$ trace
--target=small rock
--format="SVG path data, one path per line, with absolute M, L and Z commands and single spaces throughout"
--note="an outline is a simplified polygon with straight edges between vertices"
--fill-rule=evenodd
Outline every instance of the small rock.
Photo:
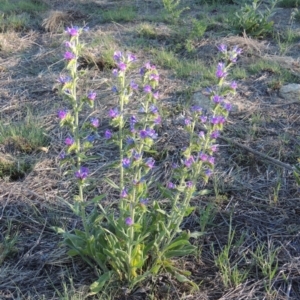
M 207 112 L 211 112 L 213 110 L 211 109 L 212 105 L 211 100 L 206 96 L 201 93 L 203 92 L 196 92 L 193 94 L 192 101 L 192 105 L 196 105 L 200 106 L 203 109 L 209 111 Z
M 201 107 L 203 109 L 210 113 L 212 112 L 212 104 L 210 99 L 205 95 L 201 92 L 195 92 L 192 98 L 192 105 L 197 105 Z M 230 101 L 227 100 L 226 102 L 230 102 L 232 106 L 231 112 L 237 112 L 240 110 L 238 106 Z
M 291 84 L 285 85 L 281 87 L 279 91 L 279 95 L 283 98 L 287 100 L 295 100 L 299 99 L 300 101 L 300 84 L 297 84 L 293 83 Z

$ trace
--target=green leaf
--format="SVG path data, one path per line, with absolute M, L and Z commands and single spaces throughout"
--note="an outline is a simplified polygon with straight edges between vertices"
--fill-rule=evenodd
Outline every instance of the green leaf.
M 112 276 L 113 272 L 109 271 L 99 277 L 99 279 L 90 285 L 90 290 L 91 292 L 87 295 L 89 296 L 94 295 L 100 292 L 108 280 L 110 280 Z
M 191 254 L 195 252 L 196 248 L 195 246 L 189 245 L 190 246 L 186 246 L 183 248 L 178 250 L 174 250 L 166 251 L 164 254 L 165 257 L 167 258 L 178 257 L 185 256 Z
M 67 253 L 68 255 L 74 257 L 72 256 L 76 256 L 80 254 L 77 250 L 73 249 L 69 250 Z
M 195 196 L 196 194 L 202 196 L 204 195 L 208 195 L 212 193 L 212 190 L 204 189 L 200 191 L 199 191 L 196 193 L 195 192 Z
M 156 209 L 156 211 L 164 215 L 167 215 L 165 211 L 161 209 Z
M 185 217 L 189 216 L 195 209 L 197 207 L 187 207 L 185 211 L 184 216 Z
M 166 249 L 167 250 L 168 250 L 176 248 L 180 249 L 182 246 L 186 245 L 190 245 L 190 242 L 188 240 L 184 239 L 179 239 L 181 240 L 178 240 L 170 244 Z
M 96 203 L 102 200 L 106 195 L 107 194 L 102 194 L 104 195 L 100 195 L 95 197 L 90 201 Z
M 185 276 L 177 272 L 174 272 L 174 275 L 177 280 L 181 283 L 187 283 L 191 285 L 195 290 L 199 290 L 198 284 L 197 286 L 193 281 L 190 280 Z
M 114 188 L 119 189 L 119 186 L 114 182 L 110 179 L 106 177 L 103 179 L 103 180 L 108 183 L 108 184 Z
M 196 231 L 197 232 L 190 233 L 190 238 L 195 238 L 196 239 L 206 234 L 204 232 L 200 232 Z
M 67 232 L 65 230 L 59 227 L 54 226 L 50 228 L 53 229 L 56 233 L 60 234 L 64 234 Z

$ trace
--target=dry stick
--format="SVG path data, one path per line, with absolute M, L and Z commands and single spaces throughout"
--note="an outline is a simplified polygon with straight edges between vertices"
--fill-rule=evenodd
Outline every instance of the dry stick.
M 286 169 L 292 171 L 294 171 L 294 169 L 291 165 L 287 164 L 286 164 L 263 153 L 257 151 L 239 143 L 232 140 L 226 137 L 220 136 L 219 138 L 227 142 L 228 143 L 233 144 L 237 146 L 255 154 L 265 159 L 278 166 Z

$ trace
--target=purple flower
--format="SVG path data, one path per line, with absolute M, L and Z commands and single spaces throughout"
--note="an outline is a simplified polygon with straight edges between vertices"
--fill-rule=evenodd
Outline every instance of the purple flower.
M 145 67 L 147 70 L 151 70 L 152 68 L 151 64 L 149 63 L 151 62 L 147 62 L 146 64 L 145 62 Z
M 57 114 L 57 115 L 60 120 L 64 120 L 67 116 L 68 114 L 67 110 L 59 110 Z
M 217 46 L 218 50 L 223 53 L 226 53 L 227 51 L 227 46 L 224 44 L 219 44 L 221 45 Z
M 204 162 L 208 160 L 209 156 L 206 154 L 202 152 L 200 152 L 199 155 L 200 160 Z
M 201 113 L 202 112 L 202 108 L 200 106 L 196 105 L 194 106 L 192 106 L 190 110 L 193 112 Z
M 148 137 L 148 134 L 146 130 L 141 130 L 140 132 L 140 136 L 143 140 L 144 139 Z
M 105 133 L 105 135 L 104 135 L 106 139 L 111 139 L 112 135 L 112 132 L 110 130 L 106 130 Z
M 146 72 L 146 68 L 142 67 L 140 70 L 140 72 L 139 72 L 142 77 L 145 73 Z
M 218 149 L 218 145 L 212 145 L 210 149 L 212 152 L 216 152 Z
M 145 165 L 151 169 L 154 167 L 155 161 L 152 157 L 151 157 L 147 159 L 145 163 Z
M 237 46 L 234 46 L 232 50 L 232 52 L 237 53 L 235 54 L 239 55 L 244 51 L 242 49 Z
M 129 217 L 125 219 L 125 224 L 128 226 L 132 226 L 134 223 L 131 217 Z
M 232 81 L 234 82 L 231 82 L 230 87 L 231 89 L 236 90 L 237 89 L 237 85 L 236 81 Z
M 213 125 L 224 124 L 226 120 L 224 116 L 216 116 L 211 118 L 211 122 Z
M 143 140 L 144 139 L 148 137 L 154 139 L 158 138 L 157 137 L 157 134 L 154 129 L 148 128 L 145 130 L 141 130 L 140 132 L 140 136 Z
M 138 86 L 139 87 L 137 83 L 135 83 L 132 79 L 130 83 L 130 88 L 133 90 L 138 90 Z
M 149 79 L 150 81 L 154 81 L 158 83 L 159 81 L 159 74 L 156 74 L 154 73 L 149 75 Z
M 114 109 L 110 109 L 109 113 L 109 117 L 114 118 L 118 117 L 119 115 L 119 113 L 118 108 L 112 108 Z
M 134 127 L 137 122 L 137 120 L 136 116 L 131 116 L 129 120 L 131 132 L 135 132 L 135 128 Z
M 176 187 L 176 185 L 174 183 L 170 182 L 167 183 L 167 188 L 171 189 L 175 189 Z
M 149 85 L 144 86 L 144 89 L 143 89 L 146 94 L 147 92 L 147 94 L 152 92 L 151 86 Z
M 200 131 L 198 134 L 199 137 L 203 139 L 205 138 L 205 134 L 204 131 Z
M 220 134 L 218 130 L 216 130 L 211 133 L 211 138 L 216 139 L 218 138 Z
M 220 103 L 223 99 L 223 97 L 218 95 L 214 95 L 212 99 L 214 103 Z
M 116 86 L 113 86 L 111 90 L 112 90 L 113 93 L 118 93 L 118 90 Z
M 87 141 L 92 143 L 95 139 L 95 136 L 94 135 L 90 135 L 87 137 Z
M 232 108 L 232 105 L 229 103 L 223 102 L 222 105 L 225 110 L 229 112 Z
M 191 120 L 188 118 L 187 117 L 184 121 L 185 125 L 187 126 L 191 124 Z
M 68 41 L 65 42 L 65 47 L 67 48 L 71 48 L 75 45 L 74 44 Z
M 154 99 L 158 100 L 159 98 L 159 93 L 160 92 L 156 91 L 155 92 L 154 91 L 152 95 Z
M 215 157 L 211 156 L 208 158 L 208 162 L 213 165 L 214 165 L 215 161 Z
M 139 160 L 142 156 L 142 154 L 138 153 L 134 148 L 132 152 L 132 156 L 135 160 Z
M 79 33 L 79 28 L 76 26 L 72 27 L 67 27 L 66 31 L 69 35 L 73 37 L 73 36 L 77 36 Z
M 75 59 L 76 57 L 74 53 L 67 51 L 66 51 L 64 55 L 64 59 L 69 60 Z
M 117 77 L 119 72 L 118 69 L 113 69 L 112 72 L 113 76 L 116 77 Z
M 153 138 L 151 139 L 156 139 L 158 136 L 154 129 L 149 128 L 145 131 L 147 131 L 148 137 Z
M 91 126 L 95 128 L 99 127 L 99 119 L 95 118 L 91 118 L 90 122 Z
M 158 108 L 154 105 L 150 105 L 149 109 L 152 114 L 157 114 L 158 112 Z
M 210 169 L 206 169 L 205 172 L 204 172 L 207 177 L 210 177 L 212 174 L 212 170 Z
M 225 64 L 223 63 L 218 63 L 216 74 L 216 77 L 219 78 L 223 78 L 227 76 L 227 73 L 225 69 Z
M 130 54 L 127 55 L 127 61 L 128 63 L 133 62 L 137 60 L 135 55 L 130 53 Z
M 116 62 L 120 62 L 123 57 L 123 55 L 121 51 L 115 51 L 113 57 L 113 58 Z
M 87 178 L 89 173 L 89 169 L 85 167 L 80 167 L 80 169 L 79 170 L 75 172 L 75 177 L 80 180 L 83 180 Z
M 155 70 L 156 68 L 153 64 L 152 66 L 150 62 L 146 62 L 148 63 L 145 63 L 145 68 L 148 70 Z
M 62 151 L 59 155 L 59 157 L 61 160 L 65 159 L 66 155 L 65 151 Z
M 127 137 L 126 139 L 126 143 L 127 145 L 131 145 L 134 144 L 134 139 L 130 137 Z
M 120 62 L 117 66 L 118 66 L 119 70 L 124 71 L 126 71 L 127 66 L 124 62 Z
M 184 161 L 185 166 L 188 168 L 190 168 L 195 161 L 194 157 L 192 156 L 189 157 L 189 158 Z
M 89 92 L 88 96 L 87 97 L 89 100 L 94 101 L 97 95 L 96 92 L 91 92 L 93 91 Z
M 237 47 L 239 46 L 234 46 L 231 52 L 230 51 L 229 60 L 233 63 L 235 63 L 237 60 L 238 54 L 239 56 L 242 52 L 242 49 L 240 48 Z
M 161 116 L 158 115 L 153 121 L 155 123 L 153 124 L 160 125 L 162 121 Z
M 121 192 L 120 196 L 123 198 L 129 197 L 128 196 L 128 191 L 125 187 Z
M 186 184 L 187 189 L 188 188 L 192 188 L 193 186 L 193 185 L 192 181 L 187 181 Z
M 140 204 L 143 205 L 147 205 L 149 201 L 148 198 L 141 198 L 140 200 Z
M 122 164 L 123 168 L 127 169 L 128 168 L 130 167 L 131 162 L 129 158 L 125 158 L 122 160 Z
M 68 146 L 70 146 L 74 144 L 74 139 L 71 137 L 67 137 L 65 140 L 65 144 Z
M 204 123 L 207 121 L 207 116 L 200 116 L 200 120 L 203 124 Z
M 59 81 L 62 85 L 63 84 L 67 83 L 71 81 L 71 78 L 68 76 L 60 75 L 58 79 L 58 83 Z

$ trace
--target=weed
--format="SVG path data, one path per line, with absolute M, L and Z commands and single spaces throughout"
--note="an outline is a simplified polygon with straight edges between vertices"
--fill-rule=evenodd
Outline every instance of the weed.
M 249 35 L 255 37 L 263 37 L 271 33 L 273 29 L 273 21 L 269 21 L 270 17 L 274 14 L 274 9 L 278 1 L 279 0 L 272 0 L 270 7 L 266 6 L 264 12 L 259 9 L 260 5 L 259 0 L 253 0 L 252 5 L 246 4 L 242 7 L 240 12 L 236 12 L 236 17 L 234 21 L 235 25 L 241 32 L 245 32 Z
M 103 180 L 119 192 L 118 213 L 102 206 L 100 201 L 107 195 L 96 196 L 92 201 L 86 201 L 84 192 L 91 173 L 85 165 L 88 159 L 85 153 L 93 146 L 91 137 L 99 126 L 99 119 L 93 118 L 80 124 L 79 113 L 85 105 L 94 106 L 94 101 L 97 96 L 94 91 L 85 96 L 77 98 L 77 86 L 79 78 L 77 71 L 77 60 L 83 49 L 78 36 L 83 32 L 82 28 L 72 27 L 66 29 L 71 39 L 66 44 L 67 50 L 64 55 L 68 75 L 60 77 L 62 94 L 67 98 L 72 107 L 71 112 L 63 109 L 58 112 L 59 124 L 70 129 L 70 134 L 65 140 L 66 152 L 61 158 L 61 165 L 71 165 L 78 189 L 74 204 L 68 204 L 74 213 L 82 219 L 83 229 L 70 233 L 61 228 L 55 228 L 58 232 L 63 234 L 65 243 L 70 248 L 69 253 L 72 257 L 78 255 L 92 267 L 95 263 L 99 269 L 99 279 L 91 285 L 91 294 L 97 294 L 111 280 L 126 281 L 131 289 L 151 275 L 159 274 L 163 270 L 172 274 L 178 281 L 190 284 L 193 289 L 198 289 L 197 285 L 186 277 L 191 273 L 175 267 L 172 259 L 194 253 L 197 248 L 188 242 L 190 237 L 198 237 L 199 233 L 190 233 L 182 230 L 180 226 L 184 218 L 194 210 L 190 205 L 191 198 L 196 191 L 196 185 L 201 179 L 205 185 L 211 175 L 215 160 L 213 156 L 217 149 L 215 142 L 228 116 L 231 105 L 223 100 L 225 95 L 235 92 L 236 85 L 224 83 L 231 65 L 236 62 L 237 57 L 241 50 L 236 47 L 229 52 L 224 44 L 220 46 L 225 61 L 218 64 L 215 74 L 219 84 L 211 91 L 210 97 L 214 113 L 208 117 L 199 106 L 192 106 L 184 121 L 186 133 L 190 136 L 188 145 L 182 153 L 182 166 L 174 166 L 174 173 L 171 180 L 165 186 L 157 185 L 162 197 L 168 200 L 170 207 L 167 213 L 159 201 L 148 192 L 151 181 L 147 181 L 156 162 L 152 156 L 143 157 L 144 152 L 151 155 L 153 145 L 158 136 L 154 128 L 162 122 L 158 105 L 159 93 L 157 89 L 160 77 L 155 66 L 147 62 L 140 71 L 142 77 L 141 86 L 133 80 L 128 81 L 126 73 L 137 59 L 133 54 L 123 55 L 121 51 L 116 51 L 113 57 L 117 68 L 112 71 L 117 81 L 112 90 L 119 98 L 118 106 L 109 110 L 110 126 L 118 130 L 117 134 L 108 128 L 104 134 L 105 139 L 116 144 L 119 150 L 119 160 L 117 166 L 120 176 L 118 183 L 107 177 Z M 131 94 L 140 92 L 139 114 L 128 116 L 127 107 Z M 202 122 L 207 132 L 195 132 L 197 123 Z M 91 213 L 86 212 L 87 203 L 95 203 L 95 207 Z
M 223 282 L 223 283 L 226 288 L 231 287 L 236 287 L 244 281 L 247 277 L 249 271 L 243 270 L 239 270 L 238 263 L 237 259 L 234 263 L 231 262 L 232 258 L 230 253 L 233 247 L 237 247 L 241 245 L 243 241 L 244 237 L 242 235 L 240 238 L 234 245 L 233 240 L 236 232 L 232 229 L 231 218 L 230 220 L 228 238 L 227 244 L 221 251 L 217 256 L 214 254 L 215 260 L 215 265 L 219 268 Z M 214 249 L 212 246 L 212 251 L 214 253 Z
M 255 265 L 259 268 L 262 273 L 265 278 L 266 276 L 265 283 L 264 281 L 265 288 L 268 294 L 271 294 L 272 290 L 272 281 L 275 277 L 276 274 L 278 270 L 278 258 L 277 258 L 280 248 L 275 248 L 273 244 L 269 241 L 267 245 L 264 243 L 259 243 L 255 251 L 256 252 L 252 252 L 252 255 L 255 261 Z
M 180 17 L 180 16 L 184 11 L 190 9 L 187 7 L 181 9 L 179 8 L 181 0 L 162 0 L 163 5 L 166 12 L 166 19 L 172 23 L 177 23 Z
M 204 209 L 203 208 L 199 209 L 199 223 L 202 234 L 203 233 L 205 232 L 207 226 L 213 224 L 213 222 L 215 214 L 215 205 L 212 203 L 208 203 Z

